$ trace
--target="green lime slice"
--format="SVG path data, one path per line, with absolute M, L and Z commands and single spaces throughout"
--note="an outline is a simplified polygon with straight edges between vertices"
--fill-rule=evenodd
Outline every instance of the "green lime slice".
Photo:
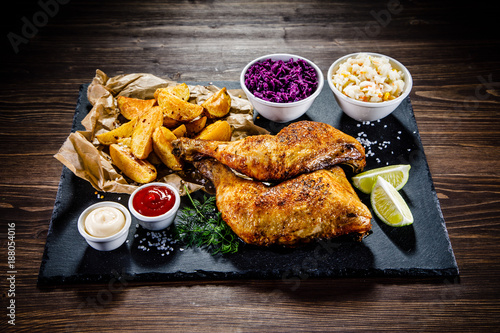
M 403 198 L 397 190 L 388 182 L 383 178 L 378 176 L 372 190 L 370 197 L 372 208 L 379 219 L 388 225 L 395 227 L 399 227 L 412 224 L 414 220 L 411 211 Z
M 393 165 L 370 170 L 364 172 L 352 177 L 352 181 L 354 186 L 364 193 L 369 194 L 372 190 L 374 184 L 379 176 L 389 182 L 396 190 L 400 190 L 405 185 L 408 180 L 409 176 L 410 165 Z

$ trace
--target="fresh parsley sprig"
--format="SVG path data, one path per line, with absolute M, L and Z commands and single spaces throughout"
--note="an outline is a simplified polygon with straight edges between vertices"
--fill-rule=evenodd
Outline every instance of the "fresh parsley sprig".
M 175 229 L 177 238 L 183 242 L 189 247 L 197 247 L 209 249 L 213 255 L 220 253 L 225 254 L 238 252 L 239 246 L 239 239 L 221 217 L 221 215 L 216 206 L 216 198 L 213 196 L 204 196 L 203 202 L 192 198 L 186 188 L 186 192 L 192 206 L 187 206 L 182 209 L 179 214 Z

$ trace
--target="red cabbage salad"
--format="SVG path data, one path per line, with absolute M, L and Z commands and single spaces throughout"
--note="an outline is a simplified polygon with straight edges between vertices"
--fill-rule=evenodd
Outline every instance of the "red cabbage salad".
M 256 97 L 266 101 L 281 103 L 289 103 L 302 100 L 312 95 L 316 90 L 318 86 L 318 81 L 315 69 L 302 59 L 295 60 L 291 59 L 287 61 L 279 60 L 274 60 L 270 58 L 254 64 L 250 66 L 245 74 L 245 84 L 248 90 Z

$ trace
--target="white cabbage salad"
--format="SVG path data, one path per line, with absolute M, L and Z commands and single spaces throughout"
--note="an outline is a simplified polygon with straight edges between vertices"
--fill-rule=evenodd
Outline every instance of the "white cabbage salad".
M 335 87 L 347 96 L 356 100 L 368 102 L 380 102 L 392 100 L 400 96 L 404 88 L 403 73 L 390 65 L 388 57 L 380 57 L 364 54 L 360 54 L 353 58 L 349 58 L 341 64 L 332 79 Z

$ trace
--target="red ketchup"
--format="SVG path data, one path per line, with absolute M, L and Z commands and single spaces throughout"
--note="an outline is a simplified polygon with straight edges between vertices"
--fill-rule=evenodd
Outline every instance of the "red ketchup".
M 136 193 L 133 200 L 133 206 L 137 212 L 145 216 L 149 216 L 149 217 L 162 215 L 170 210 L 174 206 L 175 200 L 175 196 L 172 190 L 166 187 L 162 186 L 154 185 L 146 187 Z

